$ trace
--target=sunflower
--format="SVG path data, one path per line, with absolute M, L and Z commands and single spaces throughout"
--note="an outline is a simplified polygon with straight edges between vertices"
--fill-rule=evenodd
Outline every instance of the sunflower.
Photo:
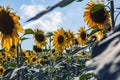
M 9 53 L 11 52 L 5 52 L 6 58 L 6 63 L 7 63 L 12 60 L 12 61 L 16 59 L 15 58 L 14 56 L 16 55 Z
M 103 39 L 104 36 L 103 31 L 102 29 L 101 31 L 99 31 L 89 36 L 88 40 L 94 39 L 96 43 L 97 42 L 101 40 L 102 39 Z
M 32 65 L 33 64 L 37 64 L 37 56 L 36 55 L 32 55 L 31 60 Z
M 50 52 L 50 58 L 54 59 L 55 58 L 55 54 L 51 51 Z
M 38 58 L 36 54 L 32 53 L 31 54 L 27 52 L 27 56 L 24 56 L 27 58 L 25 62 L 26 62 L 27 65 L 33 64 L 37 64 L 37 58 Z
M 3 61 L 3 57 L 1 51 L 0 53 L 0 63 L 1 65 Z
M 84 20 L 88 25 L 90 28 L 97 28 L 102 29 L 103 28 L 105 24 L 110 23 L 110 19 L 109 21 L 110 16 L 109 12 L 107 10 L 104 5 L 105 4 L 100 3 L 100 1 L 98 0 L 95 4 L 94 0 L 90 0 L 92 1 L 86 5 L 84 15 Z
M 32 53 L 29 51 L 23 51 L 23 55 L 27 58 L 31 57 Z
M 75 45 L 78 45 L 79 43 L 77 38 L 75 36 Z
M 1 55 L 2 57 L 2 63 L 5 64 L 8 62 L 8 58 L 6 54 L 4 53 L 6 52 L 1 52 L 0 54 L 3 54 Z
M 23 30 L 18 20 L 21 18 L 14 13 L 9 11 L 11 10 L 9 10 L 10 8 L 8 5 L 6 9 L 4 9 L 4 8 L 0 6 L 0 34 L 1 44 L 4 49 L 9 51 L 9 50 L 12 46 L 13 45 L 17 46 L 20 38 L 19 37 L 18 32 L 24 33 L 23 32 Z
M 67 46 L 71 46 L 71 45 L 75 44 L 75 38 L 74 33 L 69 30 L 68 29 L 65 33 L 65 35 L 67 39 Z
M 85 27 L 80 27 L 79 31 L 78 29 L 77 39 L 78 43 L 83 46 L 86 44 L 87 40 L 87 35 L 85 29 Z
M 0 76 L 3 76 L 4 75 L 4 71 L 5 71 L 4 67 L 0 65 Z
M 43 58 L 37 58 L 37 64 L 41 64 L 39 63 L 41 62 Z
M 29 57 L 26 61 L 25 61 L 27 65 L 30 65 L 31 62 Z
M 37 47 L 35 44 L 33 47 L 33 50 L 37 53 L 41 53 L 42 52 L 42 48 L 41 47 Z
M 46 36 L 45 36 L 43 31 L 38 29 L 36 29 L 33 31 L 37 34 L 34 35 L 35 43 L 36 41 L 36 46 L 40 47 L 44 47 L 46 43 L 46 38 L 47 40 Z
M 65 49 L 66 45 L 67 45 L 66 42 L 66 37 L 64 33 L 66 32 L 62 29 L 59 29 L 53 33 L 53 45 L 55 48 L 55 49 L 59 51 Z

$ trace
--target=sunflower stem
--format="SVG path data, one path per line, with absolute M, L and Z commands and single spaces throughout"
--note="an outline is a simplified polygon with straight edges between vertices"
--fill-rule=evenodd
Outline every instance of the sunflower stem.
M 114 1 L 112 0 L 110 1 L 111 11 L 111 18 L 112 24 L 113 30 L 115 25 L 114 18 Z
M 52 40 L 50 35 L 49 40 L 49 48 L 51 52 L 51 40 Z
M 19 67 L 19 46 L 17 46 L 17 67 Z M 17 79 L 18 80 L 19 80 L 19 72 L 18 70 Z
M 50 62 L 50 80 L 52 80 L 52 73 L 53 75 L 52 71 L 53 73 L 53 66 L 54 68 L 52 59 L 51 57 Z M 49 47 L 51 53 L 51 35 L 49 38 Z
M 21 53 L 20 58 L 20 64 L 24 64 L 23 63 L 22 61 L 23 55 L 21 44 L 19 44 L 20 50 L 20 55 Z M 23 79 L 24 77 L 24 71 L 23 70 L 21 71 L 22 77 Z

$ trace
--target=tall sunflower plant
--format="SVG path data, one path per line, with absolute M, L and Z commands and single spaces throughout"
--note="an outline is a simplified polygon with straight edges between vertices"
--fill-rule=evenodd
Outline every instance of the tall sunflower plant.
M 111 16 L 114 14 L 110 14 L 115 12 L 111 12 L 112 7 L 114 7 L 112 3 L 112 5 L 110 10 L 108 10 L 108 4 L 107 6 L 102 2 L 99 0 L 95 1 L 93 0 L 89 0 L 91 1 L 87 4 L 86 4 L 84 13 L 83 18 L 84 22 L 88 25 L 88 29 L 86 31 L 85 27 L 86 28 L 85 26 L 80 26 L 77 33 L 72 32 L 69 28 L 69 30 L 65 30 L 62 28 L 55 30 L 57 31 L 51 32 L 47 32 L 46 34 L 43 30 L 36 28 L 38 29 L 23 29 L 19 21 L 20 17 L 10 10 L 10 5 L 5 8 L 1 6 L 0 7 L 0 33 L 1 45 L 2 49 L 0 51 L 0 79 L 7 80 L 15 80 L 13 79 L 22 80 L 29 80 L 33 79 L 38 80 L 72 80 L 76 79 L 76 77 L 80 79 L 78 80 L 83 80 L 93 78 L 98 79 L 91 73 L 86 73 L 88 72 L 85 66 L 85 62 L 88 60 L 92 59 L 91 51 L 95 44 L 105 38 L 106 34 L 110 32 L 113 28 L 113 23 L 115 26 L 115 22 L 119 14 L 116 17 L 114 22 L 114 20 Z M 33 49 L 31 50 L 27 50 L 23 49 L 21 45 L 23 45 L 22 42 L 29 39 L 33 39 L 34 41 Z M 27 38 L 26 35 L 33 35 L 33 37 L 31 38 Z M 19 35 L 19 32 L 23 34 Z

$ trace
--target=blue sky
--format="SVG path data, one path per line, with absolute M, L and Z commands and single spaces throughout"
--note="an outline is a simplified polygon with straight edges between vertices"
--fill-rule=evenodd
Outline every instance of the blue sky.
M 29 28 L 36 29 L 34 28 L 39 28 L 45 31 L 46 32 L 50 31 L 54 31 L 58 28 L 59 28 L 63 27 L 65 30 L 70 29 L 72 31 L 77 32 L 79 28 L 79 27 L 83 26 L 87 26 L 83 19 L 83 15 L 85 6 L 90 0 L 84 0 L 81 2 L 74 2 L 68 6 L 67 6 L 63 8 L 57 8 L 51 12 L 50 12 L 39 19 L 37 20 L 26 23 L 24 22 L 27 20 L 32 17 L 36 14 L 42 10 L 43 10 L 47 7 L 52 5 L 56 3 L 61 0 L 0 0 L 0 5 L 5 7 L 6 5 L 10 5 L 11 9 L 12 7 L 15 13 L 21 17 L 20 22 L 24 29 Z M 23 43 L 23 47 L 26 49 L 31 49 L 33 44 L 33 41 L 29 40 L 28 40 L 24 42 Z M 118 3 L 118 0 L 113 0 L 115 1 L 114 4 L 115 2 L 115 7 L 119 7 L 120 1 Z M 117 20 L 120 21 L 120 19 Z

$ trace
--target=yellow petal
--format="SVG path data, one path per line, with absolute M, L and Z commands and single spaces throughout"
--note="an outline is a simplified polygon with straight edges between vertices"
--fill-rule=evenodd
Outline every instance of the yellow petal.
M 12 45 L 12 37 L 11 39 L 10 35 L 4 35 L 2 39 L 2 47 L 6 49 L 4 50 L 8 50 L 9 52 L 9 50 Z
M 15 23 L 17 24 L 14 24 L 18 32 L 24 33 L 24 31 L 22 27 L 19 23 Z

